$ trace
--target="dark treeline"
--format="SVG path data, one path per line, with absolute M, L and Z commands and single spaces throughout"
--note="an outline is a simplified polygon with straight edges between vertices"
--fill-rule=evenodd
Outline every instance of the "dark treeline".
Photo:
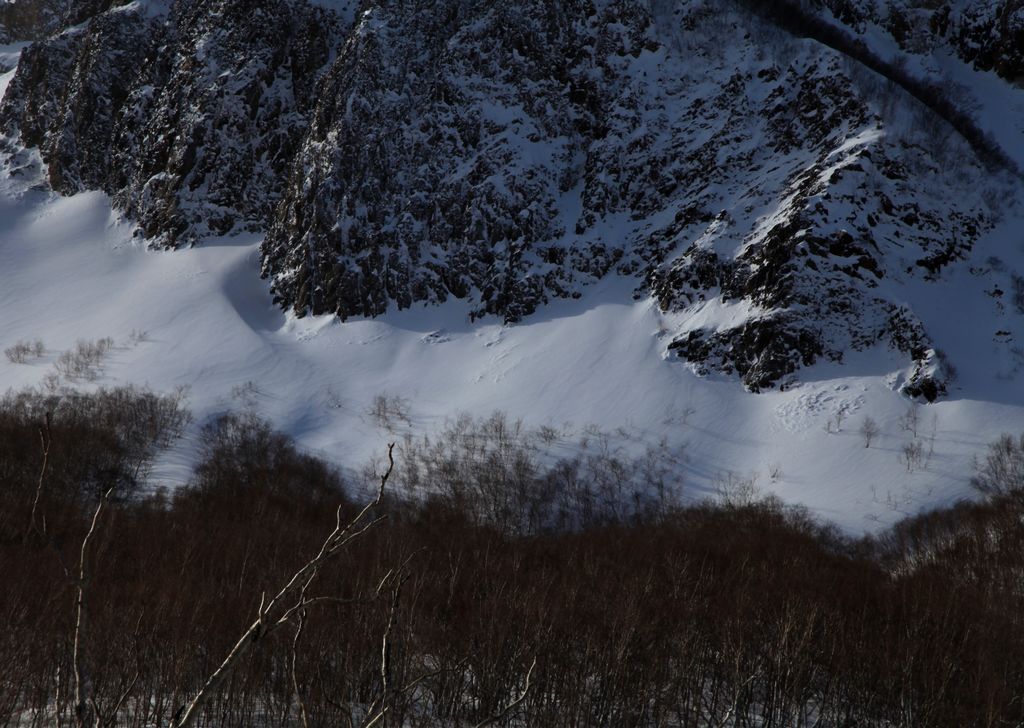
M 387 518 L 350 543 L 319 575 L 310 594 L 327 597 L 250 652 L 206 706 L 199 723 L 208 726 L 362 726 L 374 706 L 388 706 L 376 726 L 989 726 L 1021 724 L 1024 677 L 1024 507 L 1013 488 L 1003 487 L 999 467 L 1024 452 L 1011 440 L 1007 457 L 986 463 L 988 500 L 909 520 L 879 539 L 850 541 L 799 511 L 768 500 L 739 505 L 648 508 L 574 528 L 506 528 L 472 505 L 472 489 L 439 489 L 433 496 L 385 500 L 379 509 Z M 76 661 L 89 688 L 93 726 L 167 726 L 255 619 L 260 603 L 317 550 L 338 519 L 356 513 L 338 474 L 253 417 L 228 416 L 205 429 L 192 485 L 164 494 L 134 488 L 147 462 L 187 421 L 178 401 L 119 389 L 92 396 L 9 395 L 0 408 L 0 726 L 75 726 L 76 569 L 100 496 L 112 482 L 122 491 L 101 512 L 87 549 L 89 621 Z

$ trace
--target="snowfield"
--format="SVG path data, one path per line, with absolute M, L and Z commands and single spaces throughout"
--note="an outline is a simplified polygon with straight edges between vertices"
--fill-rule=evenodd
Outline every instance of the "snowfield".
M 1024 271 L 1024 214 L 1012 207 L 975 248 L 969 261 L 935 281 L 907 283 L 908 303 L 959 373 L 948 397 L 920 409 L 916 436 L 901 424 L 911 403 L 895 391 L 907 375 L 906 358 L 882 348 L 848 355 L 843 364 L 821 363 L 800 372 L 800 383 L 784 391 L 749 394 L 734 377 L 700 376 L 667 351 L 670 331 L 723 326 L 748 314 L 714 298 L 683 313 L 662 314 L 652 300 L 633 300 L 636 281 L 612 276 L 585 289 L 580 300 L 554 302 L 515 326 L 488 317 L 470 322 L 469 307 L 456 302 L 341 323 L 331 317 L 293 318 L 272 305 L 268 283 L 259 278 L 261 236 L 249 234 L 207 240 L 199 247 L 169 252 L 150 251 L 131 224 L 118 218 L 106 196 L 95 191 L 62 198 L 47 190 L 36 154 L 9 146 L 0 158 L 0 348 L 39 338 L 47 347 L 44 357 L 17 364 L 0 357 L 0 388 L 42 386 L 59 354 L 83 340 L 111 337 L 115 343 L 95 381 L 63 381 L 82 388 L 133 383 L 166 392 L 184 386 L 195 418 L 190 435 L 161 461 L 153 485 L 178 486 L 188 478 L 200 427 L 222 412 L 253 409 L 308 450 L 347 468 L 357 468 L 383 455 L 388 440 L 436 432 L 460 412 L 483 417 L 500 410 L 531 428 L 553 427 L 560 433 L 552 454 L 569 454 L 597 430 L 609 434 L 612 445 L 630 453 L 663 442 L 671 452 L 682 452 L 686 495 L 695 499 L 715 494 L 723 481 L 753 479 L 761 490 L 802 505 L 852 533 L 878 530 L 909 514 L 970 496 L 971 460 L 1001 433 L 1024 431 L 1024 318 L 1013 309 L 1012 292 L 979 287 L 987 272 Z M 407 399 L 410 418 L 389 432 L 369 412 L 379 394 Z M 858 429 L 867 416 L 878 422 L 880 433 L 868 449 Z M 903 448 L 916 440 L 921 446 L 921 457 L 908 465 Z M 13 74 L 0 73 L 0 95 Z
M 221 412 L 252 407 L 311 451 L 349 467 L 379 456 L 393 434 L 378 426 L 368 412 L 376 394 L 407 398 L 413 424 L 398 429 L 427 434 L 463 410 L 483 417 L 499 409 L 533 427 L 554 426 L 562 432 L 561 448 L 577 447 L 588 426 L 596 425 L 627 449 L 667 439 L 671 448 L 684 448 L 688 496 L 711 495 L 722 478 L 757 476 L 757 485 L 856 532 L 881 528 L 907 514 L 968 495 L 971 458 L 1003 431 L 1019 431 L 1024 423 L 1023 358 L 992 337 L 988 301 L 960 302 L 955 280 L 936 287 L 929 325 L 946 333 L 942 343 L 960 371 L 962 386 L 947 399 L 921 409 L 918 437 L 933 455 L 909 474 L 901 450 L 913 437 L 898 424 L 909 403 L 895 392 L 897 358 L 882 350 L 850 358 L 844 365 L 819 365 L 803 373 L 803 383 L 789 391 L 750 395 L 734 380 L 696 377 L 684 363 L 664 357 L 661 315 L 651 301 L 632 302 L 630 281 L 612 280 L 595 287 L 580 301 L 555 303 L 519 326 L 480 321 L 471 324 L 459 304 L 389 314 L 379 319 L 340 323 L 328 317 L 294 320 L 271 306 L 267 285 L 258 276 L 258 237 L 211 240 L 201 247 L 173 252 L 148 251 L 126 223 L 116 220 L 104 194 L 89 193 L 63 198 L 7 180 L 0 195 L 0 346 L 39 337 L 48 348 L 45 357 L 22 365 L 0 360 L 0 382 L 11 388 L 39 385 L 59 354 L 80 339 L 113 338 L 116 343 L 97 381 L 78 387 L 136 383 L 164 391 L 185 385 L 198 427 Z M 184 443 L 163 461 L 154 479 L 172 487 L 188 478 L 194 439 Z M 867 449 L 858 428 L 866 415 L 876 419 L 882 432 Z M 825 428 L 838 414 L 845 414 L 837 433 Z

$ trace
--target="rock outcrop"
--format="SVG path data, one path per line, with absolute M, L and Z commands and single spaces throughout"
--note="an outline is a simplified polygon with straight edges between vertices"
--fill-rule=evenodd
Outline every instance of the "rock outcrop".
M 96 14 L 88 21 L 26 48 L 0 112 L 0 124 L 28 145 L 40 147 L 54 189 L 66 194 L 85 189 L 106 190 L 156 245 L 173 246 L 240 229 L 263 229 L 270 221 L 315 100 L 314 90 L 317 80 L 344 41 L 348 20 L 333 10 L 315 7 L 301 0 L 198 0 L 175 2 L 153 0 L 114 7 Z
M 786 385 L 813 362 L 882 344 L 904 353 L 909 366 L 904 391 L 930 400 L 944 393 L 950 370 L 914 312 L 902 302 L 901 286 L 940 278 L 963 261 L 998 212 L 985 188 L 1001 174 L 998 145 L 973 130 L 968 112 L 923 98 L 932 85 L 844 48 L 869 26 L 887 28 L 902 48 L 945 43 L 971 62 L 1014 79 L 1019 73 L 1019 3 L 896 5 L 882 18 L 868 1 L 819 0 L 820 22 L 840 25 L 839 42 L 826 42 L 738 5 L 731 11 L 696 0 L 544 0 L 499 4 L 483 0 L 390 0 L 360 4 L 301 0 L 140 0 L 120 4 L 76 3 L 62 11 L 59 31 L 27 48 L 0 110 L 0 124 L 9 136 L 40 149 L 54 190 L 105 189 L 154 245 L 173 247 L 243 230 L 266 231 L 261 263 L 279 304 L 300 315 L 377 316 L 391 309 L 464 298 L 476 315 L 520 321 L 554 298 L 579 297 L 587 285 L 609 275 L 631 276 L 639 296 L 653 296 L 672 325 L 666 349 L 700 371 L 736 374 L 751 391 Z

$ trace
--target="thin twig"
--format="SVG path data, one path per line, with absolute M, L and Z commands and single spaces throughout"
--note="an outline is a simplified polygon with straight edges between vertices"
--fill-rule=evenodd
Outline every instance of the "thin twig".
M 116 724 L 117 716 L 122 706 L 129 695 L 134 688 L 140 677 L 140 673 L 137 671 L 129 684 L 115 703 L 106 724 L 112 726 Z
M 36 515 L 45 483 L 45 477 L 52 440 L 51 424 L 52 414 L 48 411 L 45 415 L 45 423 L 39 427 L 39 433 L 43 458 L 38 479 L 37 486 L 30 514 L 29 524 L 25 537 L 26 543 L 32 531 L 37 531 L 36 524 Z
M 538 660 L 535 656 L 526 676 L 524 689 L 520 696 L 507 705 L 504 709 L 492 716 L 476 724 L 475 728 L 482 728 L 502 720 L 526 699 L 531 689 L 531 677 Z
M 302 608 L 307 599 L 305 595 L 325 562 L 337 554 L 349 543 L 383 520 L 383 516 L 374 519 L 366 524 L 361 524 L 366 515 L 382 502 L 387 483 L 394 469 L 394 443 L 388 445 L 388 468 L 381 476 L 376 498 L 367 505 L 353 518 L 343 525 L 341 505 L 337 510 L 336 526 L 324 541 L 316 555 L 299 568 L 282 588 L 269 601 L 263 596 L 256 621 L 245 631 L 225 658 L 207 679 L 198 692 L 188 704 L 180 709 L 179 716 L 172 723 L 173 728 L 185 728 L 195 722 L 206 703 L 220 687 L 250 649 L 264 638 L 289 622 Z
M 291 665 L 292 681 L 293 687 L 298 705 L 303 728 L 309 728 L 308 717 L 298 680 L 297 671 L 297 662 L 298 646 L 305 624 L 306 613 L 304 609 L 298 613 L 298 619 L 296 631 L 292 644 Z

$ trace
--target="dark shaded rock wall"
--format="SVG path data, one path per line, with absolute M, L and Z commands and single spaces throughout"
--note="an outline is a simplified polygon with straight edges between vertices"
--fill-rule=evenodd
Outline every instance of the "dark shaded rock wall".
M 27 144 L 40 147 L 53 188 L 65 194 L 92 188 L 106 190 L 157 244 L 172 246 L 239 229 L 262 229 L 268 223 L 313 108 L 315 83 L 345 37 L 345 22 L 334 13 L 291 0 L 181 0 L 168 8 L 138 3 L 99 13 L 89 22 L 32 45 L 24 53 L 0 113 L 0 124 Z

